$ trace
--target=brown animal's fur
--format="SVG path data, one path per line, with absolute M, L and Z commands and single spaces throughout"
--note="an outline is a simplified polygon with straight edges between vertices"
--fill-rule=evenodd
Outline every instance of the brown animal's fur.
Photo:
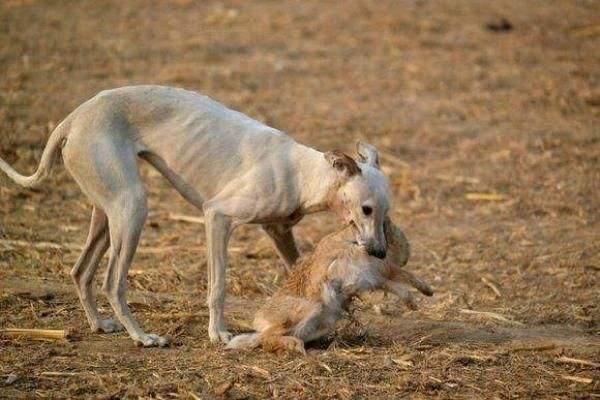
M 293 270 L 290 276 L 276 293 L 285 293 L 302 297 L 313 300 L 319 298 L 321 293 L 321 285 L 326 273 L 326 267 L 332 263 L 338 255 L 347 248 L 347 244 L 337 239 L 349 228 L 343 228 L 325 237 L 318 245 L 314 252 L 308 256 L 304 256 Z
M 410 273 L 400 268 L 407 263 L 410 253 L 409 245 L 404 233 L 386 218 L 385 229 L 387 245 L 387 257 L 383 260 L 367 255 L 354 241 L 353 227 L 349 226 L 332 233 L 321 240 L 313 253 L 299 262 L 289 278 L 256 314 L 254 322 L 256 333 L 239 335 L 230 342 L 227 348 L 252 348 L 260 346 L 267 350 L 276 351 L 283 349 L 304 352 L 304 342 L 318 339 L 331 331 L 353 297 L 363 292 L 381 289 L 395 292 L 410 308 L 416 308 L 412 296 L 403 284 L 407 284 L 416 288 L 426 295 L 434 293 L 428 285 Z

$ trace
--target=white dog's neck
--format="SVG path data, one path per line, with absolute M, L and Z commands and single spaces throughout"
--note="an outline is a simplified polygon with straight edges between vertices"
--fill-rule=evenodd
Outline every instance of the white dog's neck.
M 325 158 L 323 153 L 309 147 L 297 143 L 291 153 L 292 161 L 296 167 L 298 180 L 299 200 L 300 207 L 304 214 L 322 211 L 329 209 L 332 195 L 332 191 L 337 189 L 338 178 L 337 173 Z

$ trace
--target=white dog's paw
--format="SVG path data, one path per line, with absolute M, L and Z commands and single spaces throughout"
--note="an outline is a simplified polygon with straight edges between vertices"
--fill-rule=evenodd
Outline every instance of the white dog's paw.
M 145 334 L 134 340 L 135 344 L 140 347 L 166 347 L 170 344 L 168 339 L 155 334 Z
M 111 333 L 123 331 L 124 329 L 123 325 L 114 317 L 113 318 L 101 320 L 98 322 L 98 326 L 92 329 L 94 332 L 101 333 Z
M 209 333 L 209 338 L 212 343 L 221 343 L 219 342 L 226 344 L 232 339 L 233 335 L 225 329 L 220 329 L 222 330 L 210 330 Z

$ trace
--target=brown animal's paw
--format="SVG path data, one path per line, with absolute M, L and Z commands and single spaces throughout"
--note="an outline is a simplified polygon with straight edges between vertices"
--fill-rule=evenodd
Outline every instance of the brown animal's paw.
M 295 337 L 289 336 L 281 338 L 281 342 L 287 351 L 296 352 L 301 354 L 306 355 L 306 351 L 305 349 L 304 342 L 301 340 Z

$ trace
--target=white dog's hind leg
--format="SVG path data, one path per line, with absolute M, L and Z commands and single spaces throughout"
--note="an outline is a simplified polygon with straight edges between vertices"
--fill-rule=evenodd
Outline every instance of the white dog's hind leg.
M 127 130 L 131 127 L 115 114 L 109 105 L 103 104 L 108 108 L 96 107 L 91 115 L 83 115 L 74 120 L 72 130 L 62 149 L 64 164 L 89 199 L 106 213 L 111 247 L 109 262 L 103 289 L 117 318 L 127 331 L 133 340 L 145 346 L 163 346 L 167 344 L 166 340 L 156 335 L 148 335 L 140 327 L 134 319 L 125 300 L 126 282 L 126 275 L 135 252 L 147 212 L 146 194 L 139 172 L 136 146 L 132 139 L 136 134 Z
M 108 248 L 109 243 L 108 220 L 106 214 L 98 207 L 94 206 L 92 214 L 89 233 L 83 250 L 71 273 L 76 289 L 92 331 L 99 332 L 109 333 L 123 330 L 123 326 L 114 318 L 102 320 L 97 308 L 95 291 L 93 285 L 93 279 L 100 261 Z
M 140 234 L 147 216 L 146 195 L 142 186 L 130 181 L 130 187 L 120 192 L 111 206 L 111 210 L 108 212 L 111 242 L 111 255 L 103 289 L 116 315 L 135 342 L 147 347 L 159 346 L 163 347 L 168 345 L 168 341 L 160 336 L 152 334 L 146 334 L 132 316 L 125 297 L 127 273 L 139 241 Z

